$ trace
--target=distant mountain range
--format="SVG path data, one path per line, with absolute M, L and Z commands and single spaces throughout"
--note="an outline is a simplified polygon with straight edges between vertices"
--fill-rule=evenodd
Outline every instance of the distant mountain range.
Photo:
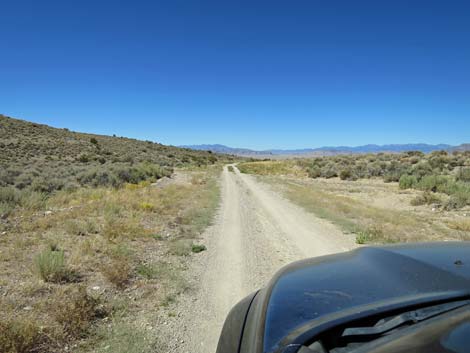
M 455 150 L 470 150 L 470 144 L 463 144 L 459 146 L 455 146 L 444 144 L 433 145 L 427 144 L 398 144 L 380 145 L 370 144 L 356 147 L 342 146 L 331 146 L 316 148 L 294 149 L 279 149 L 261 150 L 261 151 L 243 148 L 234 148 L 219 144 L 204 144 L 202 145 L 187 145 L 182 147 L 197 150 L 205 150 L 217 153 L 228 154 L 247 157 L 270 158 L 293 156 L 303 157 L 312 156 L 319 156 L 343 154 L 352 154 L 375 153 L 385 152 L 398 153 L 408 151 L 420 151 L 426 153 L 438 150 L 446 150 L 450 151 Z

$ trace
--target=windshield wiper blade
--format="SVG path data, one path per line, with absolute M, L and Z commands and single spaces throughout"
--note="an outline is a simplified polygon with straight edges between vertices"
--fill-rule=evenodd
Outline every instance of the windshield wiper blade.
M 361 336 L 377 336 L 388 332 L 404 324 L 411 323 L 416 323 L 464 306 L 470 304 L 470 300 L 464 300 L 462 301 L 452 302 L 419 309 L 412 311 L 400 314 L 389 320 L 381 320 L 371 327 L 366 327 L 346 328 L 343 332 L 342 337 Z

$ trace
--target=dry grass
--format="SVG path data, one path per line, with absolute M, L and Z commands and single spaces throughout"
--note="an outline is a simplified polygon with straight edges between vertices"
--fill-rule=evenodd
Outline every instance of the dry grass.
M 71 191 L 61 191 L 48 198 L 43 207 L 38 209 L 16 208 L 1 226 L 0 247 L 0 315 L 5 318 L 0 327 L 0 352 L 58 352 L 66 345 L 79 352 L 106 351 L 112 347 L 115 352 L 146 352 L 156 348 L 158 328 L 149 333 L 141 327 L 154 324 L 156 308 L 177 300 L 179 294 L 188 288 L 180 273 L 184 269 L 185 253 L 172 251 L 174 244 L 189 243 L 189 255 L 197 237 L 210 222 L 218 203 L 219 192 L 216 180 L 221 167 L 215 167 L 186 172 L 190 176 L 182 179 L 192 181 L 158 187 L 145 183 L 119 188 L 81 188 Z M 112 303 L 118 301 L 125 302 L 126 310 L 117 309 Z M 138 337 L 145 337 L 145 341 L 138 342 Z
M 470 232 L 470 220 L 466 219 L 461 219 L 457 220 L 453 220 L 448 222 L 447 225 L 451 228 L 460 231 L 466 232 Z
M 78 286 L 61 289 L 56 293 L 56 298 L 53 299 L 52 313 L 56 321 L 60 326 L 67 337 L 74 338 L 82 338 L 87 336 L 94 320 L 102 317 L 106 314 L 105 310 L 99 305 L 99 301 L 88 294 L 84 286 Z
M 357 192 L 349 193 L 346 186 L 341 192 L 333 186 L 329 187 L 327 183 L 319 183 L 313 182 L 305 183 L 300 180 L 296 181 L 276 178 L 264 179 L 279 189 L 293 202 L 322 218 L 328 219 L 340 227 L 347 233 L 354 233 L 358 243 L 378 243 L 405 242 L 450 239 L 470 239 L 470 234 L 462 234 L 462 232 L 456 232 L 451 229 L 440 219 L 436 218 L 435 214 L 396 209 L 377 207 L 370 202 L 361 200 Z M 454 229 L 459 226 L 462 231 L 466 228 L 463 223 L 454 224 Z M 381 186 L 372 184 L 369 188 L 378 188 Z
M 50 341 L 47 334 L 41 330 L 40 326 L 29 318 L 10 318 L 6 317 L 0 323 L 0 351 L 6 353 L 20 353 L 41 352 L 45 352 L 50 345 Z
M 296 161 L 287 160 L 285 161 L 269 161 L 251 162 L 241 163 L 237 165 L 238 169 L 243 173 L 251 174 L 264 175 L 281 175 L 302 176 L 306 176 L 307 172 L 298 165 Z

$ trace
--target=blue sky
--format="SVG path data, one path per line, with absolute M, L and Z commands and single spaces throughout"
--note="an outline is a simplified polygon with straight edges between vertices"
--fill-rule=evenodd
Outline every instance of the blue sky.
M 221 143 L 237 147 L 263 148 L 296 148 L 329 145 L 351 145 L 420 142 L 457 144 L 470 141 L 470 1 L 331 1 L 307 0 L 299 1 L 207 1 L 179 0 L 157 1 L 32 1 L 14 0 L 0 3 L 0 113 L 16 117 L 80 131 L 122 135 L 173 144 Z

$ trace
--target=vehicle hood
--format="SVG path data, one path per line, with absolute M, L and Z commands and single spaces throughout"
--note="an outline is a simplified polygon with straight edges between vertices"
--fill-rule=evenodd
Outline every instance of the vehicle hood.
M 324 324 L 325 318 L 330 318 L 336 314 L 350 311 L 355 312 L 383 304 L 469 294 L 470 288 L 470 242 L 447 242 L 379 247 L 364 247 L 350 252 L 310 259 L 294 263 L 284 268 L 275 276 L 266 289 L 267 298 L 265 306 L 264 352 L 275 352 L 292 333 L 307 324 L 311 326 Z

